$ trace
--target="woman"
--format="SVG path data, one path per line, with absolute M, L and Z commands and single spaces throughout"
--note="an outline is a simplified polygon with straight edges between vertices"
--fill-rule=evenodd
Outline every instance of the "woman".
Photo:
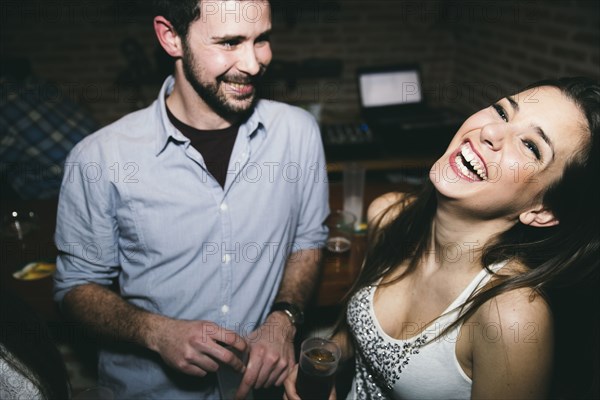
M 553 365 L 553 318 L 545 293 L 547 288 L 588 276 L 598 269 L 598 146 L 600 123 L 600 86 L 584 77 L 539 82 L 516 95 L 507 97 L 469 117 L 457 132 L 444 155 L 434 164 L 423 192 L 417 197 L 389 194 L 376 200 L 369 208 L 368 215 L 372 230 L 371 244 L 361 273 L 349 296 L 345 319 L 333 337 L 341 345 L 344 358 L 356 357 L 356 370 L 349 399 L 386 398 L 428 399 L 481 398 L 545 398 L 548 394 Z M 291 373 L 285 384 L 287 398 L 296 399 L 295 374 Z

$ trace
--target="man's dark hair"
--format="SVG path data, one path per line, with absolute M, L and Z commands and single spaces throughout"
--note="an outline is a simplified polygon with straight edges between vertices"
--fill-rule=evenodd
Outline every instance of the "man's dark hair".
M 172 25 L 178 35 L 184 38 L 187 36 L 190 24 L 200 17 L 200 0 L 153 0 L 153 12 L 155 16 L 159 15 L 165 17 Z
M 159 15 L 164 17 L 170 21 L 177 34 L 183 38 L 187 37 L 190 24 L 200 18 L 201 10 L 200 2 L 204 0 L 152 0 L 153 10 L 153 15 L 157 16 Z

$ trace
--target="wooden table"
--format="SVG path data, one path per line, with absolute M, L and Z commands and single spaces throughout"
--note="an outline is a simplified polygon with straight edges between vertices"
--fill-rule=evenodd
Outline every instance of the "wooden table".
M 430 155 L 425 156 L 406 156 L 399 158 L 391 158 L 371 159 L 359 160 L 353 161 L 360 164 L 368 171 L 384 171 L 399 170 L 422 169 L 430 168 L 440 156 Z M 335 173 L 342 172 L 345 166 L 348 162 L 331 162 L 327 164 L 327 171 L 330 173 Z

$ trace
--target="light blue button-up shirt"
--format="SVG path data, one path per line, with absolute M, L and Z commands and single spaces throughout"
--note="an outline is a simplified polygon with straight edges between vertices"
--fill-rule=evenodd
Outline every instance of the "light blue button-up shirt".
M 253 114 L 240 128 L 233 150 L 224 189 L 207 171 L 202 156 L 170 122 L 166 114 L 165 100 L 175 81 L 170 77 L 165 83 L 156 102 L 146 109 L 131 114 L 91 135 L 76 146 L 67 158 L 59 202 L 55 241 L 60 252 L 55 279 L 55 299 L 59 302 L 72 287 L 90 282 L 107 285 L 117 277 L 122 297 L 132 304 L 152 312 L 179 319 L 209 320 L 243 335 L 251 332 L 265 319 L 279 287 L 286 261 L 295 250 L 322 247 L 327 236 L 323 223 L 328 213 L 328 189 L 324 157 L 318 126 L 309 114 L 298 108 L 271 101 L 260 100 Z M 114 348 L 101 350 L 99 371 L 101 383 L 114 387 L 118 398 L 218 398 L 211 378 L 187 377 L 165 366 L 157 354 L 130 346 L 126 349 Z

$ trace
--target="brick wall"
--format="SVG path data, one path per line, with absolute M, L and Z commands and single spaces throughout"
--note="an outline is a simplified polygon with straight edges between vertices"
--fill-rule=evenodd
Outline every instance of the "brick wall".
M 387 0 L 361 1 L 340 1 L 338 10 L 327 10 L 328 1 L 323 3 L 324 10 L 314 13 L 309 12 L 292 27 L 277 23 L 273 41 L 274 53 L 283 59 L 300 59 L 308 57 L 339 58 L 344 62 L 340 79 L 303 80 L 299 82 L 298 89 L 287 91 L 286 96 L 302 100 L 317 101 L 324 103 L 324 117 L 337 120 L 351 118 L 359 113 L 355 72 L 357 68 L 363 66 L 409 63 L 420 63 L 427 82 L 446 82 L 451 80 L 454 61 L 455 41 L 446 28 L 441 26 L 430 18 L 440 7 L 441 1 L 393 1 Z M 417 21 L 422 14 L 425 22 Z M 311 18 L 316 13 L 318 18 Z
M 540 79 L 552 77 L 582 75 L 600 79 L 600 3 L 596 1 L 470 1 L 463 1 L 454 9 L 449 11 L 448 26 L 455 38 L 455 64 L 452 87 L 461 88 L 455 91 L 447 90 L 446 102 L 454 102 L 462 109 L 470 111 L 509 92 L 518 90 L 525 85 Z
M 115 85 L 118 77 L 127 72 L 128 62 L 120 47 L 125 39 L 132 38 L 139 43 L 147 58 L 147 65 L 154 65 L 153 54 L 155 42 L 150 16 L 138 15 L 138 9 L 118 6 L 119 0 L 1 0 L 0 5 L 2 10 L 0 31 L 1 57 L 26 58 L 30 60 L 34 74 L 57 85 L 67 95 L 74 98 L 91 110 L 93 116 L 103 125 L 152 101 L 155 96 L 158 84 L 145 84 L 140 93 L 126 85 Z
M 276 60 L 299 61 L 309 58 L 339 58 L 344 62 L 340 78 L 302 79 L 291 85 L 283 81 L 270 82 L 265 93 L 273 98 L 296 103 L 323 102 L 325 118 L 338 120 L 357 118 L 358 104 L 354 72 L 360 66 L 413 62 L 421 63 L 426 94 L 431 102 L 451 106 L 467 113 L 503 94 L 507 90 L 515 90 L 528 82 L 549 76 L 583 74 L 600 78 L 599 41 L 600 12 L 597 1 L 520 1 L 430 0 L 426 1 L 380 0 L 367 1 L 347 0 L 331 1 L 287 0 L 287 8 L 275 8 L 273 46 Z M 102 125 L 155 100 L 160 80 L 151 74 L 157 69 L 157 47 L 146 2 L 138 0 L 4 0 L 0 4 L 0 52 L 3 57 L 22 57 L 30 59 L 35 75 L 56 83 L 65 93 L 87 106 Z M 120 48 L 127 39 L 139 44 L 138 58 L 127 56 Z M 131 80 L 131 72 L 146 70 L 140 80 L 145 83 L 138 89 L 118 82 Z M 130 63 L 143 66 L 131 70 Z

